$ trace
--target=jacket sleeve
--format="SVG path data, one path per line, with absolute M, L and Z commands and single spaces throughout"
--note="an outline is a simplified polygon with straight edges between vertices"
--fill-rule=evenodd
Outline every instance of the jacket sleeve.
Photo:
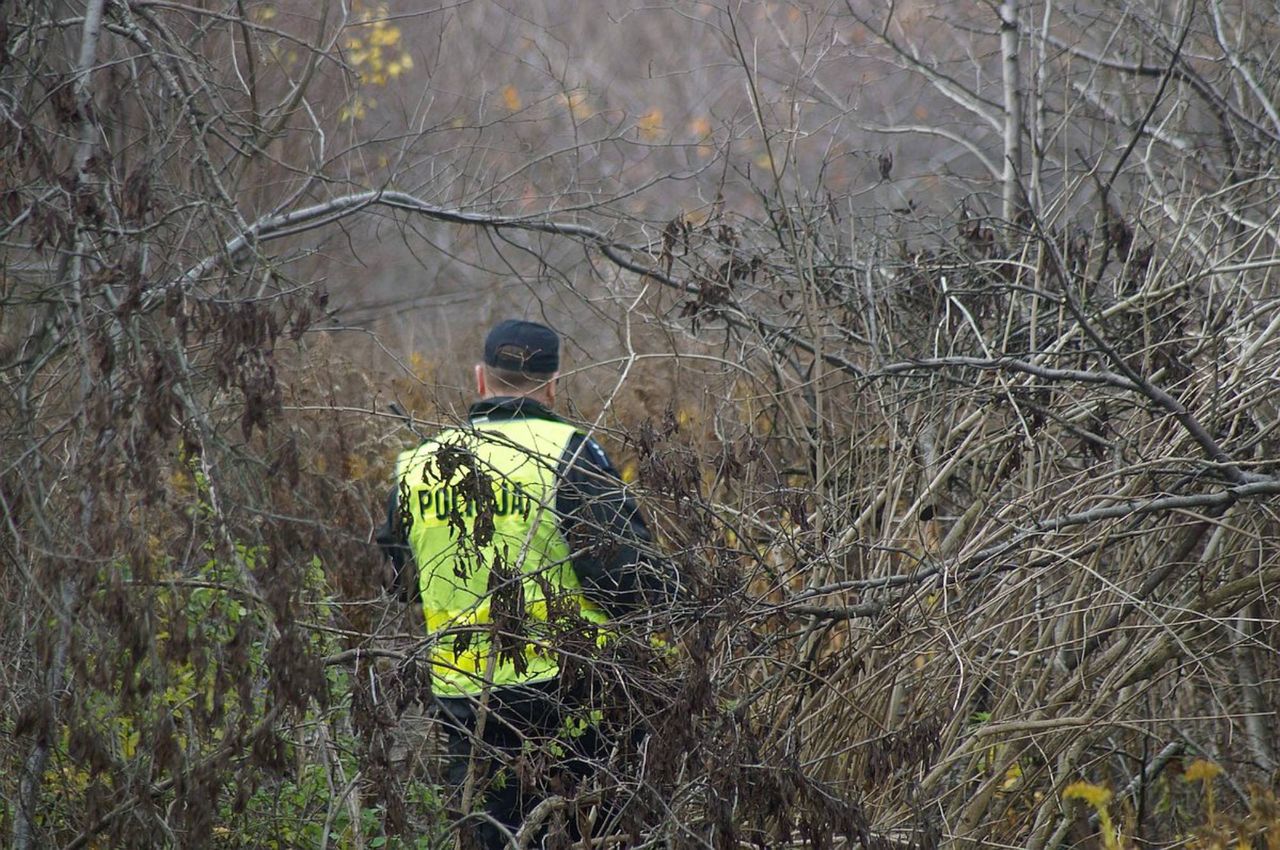
M 392 570 L 389 589 L 403 602 L 420 601 L 417 572 L 411 552 L 407 544 L 407 532 L 406 521 L 411 522 L 411 516 L 400 511 L 397 485 L 388 494 L 386 520 L 376 531 L 375 538 L 383 554 L 384 563 L 389 560 Z
M 610 616 L 617 617 L 651 608 L 666 608 L 673 602 L 678 586 L 677 575 L 672 565 L 656 551 L 652 537 L 635 502 L 603 450 L 593 440 L 576 433 L 570 440 L 562 457 L 556 507 L 562 530 L 572 552 L 572 565 L 587 597 L 601 606 Z

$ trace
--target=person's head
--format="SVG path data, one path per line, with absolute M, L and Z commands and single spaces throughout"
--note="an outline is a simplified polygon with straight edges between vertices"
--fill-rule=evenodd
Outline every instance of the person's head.
M 495 325 L 486 337 L 482 362 L 475 365 L 476 391 L 481 399 L 505 396 L 524 396 L 541 402 L 549 406 L 554 403 L 559 369 L 559 336 L 550 328 L 541 324 L 519 320 L 506 320 Z

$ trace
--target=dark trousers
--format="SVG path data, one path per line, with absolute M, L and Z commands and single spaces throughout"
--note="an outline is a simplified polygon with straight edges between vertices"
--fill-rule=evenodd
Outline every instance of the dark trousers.
M 452 808 L 460 808 L 469 770 L 476 770 L 471 810 L 480 809 L 506 828 L 513 837 L 530 811 L 545 798 L 545 774 L 534 779 L 532 765 L 549 755 L 559 775 L 574 783 L 591 773 L 593 760 L 602 750 L 597 730 L 589 726 L 574 736 L 563 735 L 566 719 L 575 713 L 575 705 L 563 705 L 556 681 L 493 689 L 489 695 L 483 732 L 477 737 L 478 699 L 437 697 L 434 702 L 446 734 L 448 759 L 444 777 Z M 464 819 L 462 828 L 476 847 L 493 850 L 510 846 L 501 829 L 469 812 L 458 812 Z M 549 742 L 555 742 L 552 751 L 544 749 Z

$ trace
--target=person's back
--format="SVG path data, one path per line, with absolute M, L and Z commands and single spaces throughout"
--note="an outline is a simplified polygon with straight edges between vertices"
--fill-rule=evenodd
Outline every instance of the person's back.
M 411 552 L 426 554 L 418 560 L 420 594 L 428 633 L 439 637 L 432 649 L 434 693 L 450 696 L 478 695 L 487 685 L 526 684 L 553 679 L 559 668 L 550 644 L 554 636 L 547 626 L 551 611 L 567 611 L 593 622 L 604 622 L 606 614 L 582 594 L 567 542 L 556 521 L 556 476 L 563 451 L 576 431 L 572 425 L 538 417 L 525 416 L 449 431 L 401 456 L 396 476 L 403 483 L 400 494 L 412 518 L 407 537 Z M 498 637 L 499 646 L 524 645 L 491 658 L 490 633 L 497 627 L 512 630 Z
M 510 320 L 494 327 L 485 341 L 484 362 L 476 366 L 477 401 L 465 426 L 447 431 L 400 456 L 386 524 L 377 537 L 394 564 L 402 597 L 421 601 L 427 633 L 432 637 L 431 676 L 436 707 L 448 730 L 451 761 L 446 779 L 461 789 L 477 756 L 508 760 L 531 743 L 557 735 L 568 714 L 585 715 L 584 706 L 565 705 L 559 682 L 558 634 L 587 630 L 603 637 L 602 623 L 643 607 L 656 594 L 669 594 L 672 587 L 666 564 L 647 555 L 650 534 L 607 456 L 593 440 L 552 413 L 559 365 L 559 339 L 548 327 Z M 510 776 L 490 788 L 478 833 L 486 847 L 502 847 L 536 797 Z M 493 714 L 487 723 L 481 705 Z

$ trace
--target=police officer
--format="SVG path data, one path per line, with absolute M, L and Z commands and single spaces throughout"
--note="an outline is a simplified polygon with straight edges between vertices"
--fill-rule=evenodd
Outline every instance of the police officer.
M 651 553 L 651 535 L 609 459 L 595 441 L 553 413 L 560 362 L 560 341 L 554 330 L 534 322 L 507 319 L 490 329 L 474 376 L 479 399 L 470 409 L 468 425 L 444 432 L 399 456 L 386 522 L 377 538 L 391 561 L 401 598 L 420 602 L 430 636 L 433 698 L 447 733 L 450 758 L 445 779 L 458 790 L 489 780 L 482 815 L 468 815 L 482 846 L 502 847 L 540 795 L 520 783 L 513 760 L 559 732 L 582 695 L 561 681 L 562 655 L 557 646 L 571 635 L 590 635 L 585 647 L 606 639 L 609 622 L 668 600 L 675 584 L 668 564 Z M 594 729 L 568 743 L 584 757 L 596 746 Z

